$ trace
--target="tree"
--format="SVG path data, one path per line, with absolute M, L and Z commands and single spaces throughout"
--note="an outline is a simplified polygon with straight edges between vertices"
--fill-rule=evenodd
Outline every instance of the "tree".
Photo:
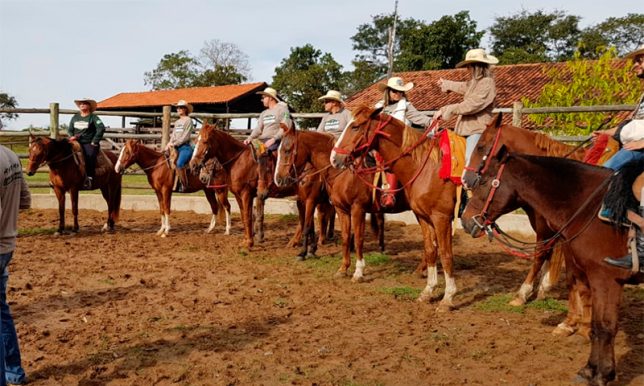
M 11 96 L 6 93 L 0 92 L 0 108 L 15 108 L 19 105 L 15 97 Z M 19 114 L 8 112 L 10 113 L 0 113 L 0 118 L 9 120 L 18 118 Z M 0 124 L 0 128 L 2 127 Z
M 571 59 L 575 51 L 580 34 L 578 26 L 580 16 L 567 15 L 561 11 L 555 11 L 551 13 L 546 13 L 540 10 L 530 14 L 524 10 L 519 13 L 508 17 L 498 17 L 490 28 L 492 50 L 502 64 L 560 61 Z
M 566 71 L 555 69 L 548 73 L 552 81 L 544 86 L 542 93 L 536 101 L 532 102 L 524 98 L 523 103 L 527 107 L 562 106 L 580 106 L 630 104 L 636 103 L 640 94 L 639 81 L 633 74 L 629 66 L 623 61 L 616 61 L 616 50 L 612 48 L 604 51 L 597 61 L 584 60 L 579 52 L 575 53 L 573 60 L 566 63 Z M 589 134 L 598 128 L 606 120 L 612 117 L 606 127 L 612 127 L 618 123 L 618 119 L 609 113 L 558 113 L 556 114 L 538 114 L 530 115 L 530 119 L 542 127 L 546 131 L 554 134 L 577 135 Z
M 229 74 L 233 80 L 237 79 L 241 79 L 245 82 L 250 76 L 251 69 L 249 63 L 249 57 L 243 52 L 235 44 L 221 41 L 216 39 L 205 42 L 203 47 L 200 52 L 201 53 L 200 62 L 204 69 L 204 71 L 209 70 L 222 73 Z
M 644 14 L 629 13 L 627 16 L 619 18 L 611 17 L 596 25 L 588 28 L 582 31 L 578 47 L 580 52 L 584 58 L 597 59 L 607 47 L 614 47 L 618 55 L 622 56 L 634 50 L 644 43 Z
M 165 54 L 157 66 L 157 68 L 150 72 L 145 72 L 145 78 L 144 83 L 149 86 L 154 90 L 181 88 L 192 87 L 199 77 L 198 62 L 188 51 L 182 50 L 177 53 Z
M 298 112 L 314 112 L 321 111 L 322 107 L 317 98 L 325 94 L 328 89 L 343 90 L 344 81 L 342 68 L 329 53 L 323 53 L 309 44 L 300 47 L 292 48 L 289 56 L 281 61 L 280 65 L 275 70 L 275 74 L 272 81 L 272 85 L 289 104 Z M 302 127 L 314 127 L 318 120 L 303 120 L 299 122 Z

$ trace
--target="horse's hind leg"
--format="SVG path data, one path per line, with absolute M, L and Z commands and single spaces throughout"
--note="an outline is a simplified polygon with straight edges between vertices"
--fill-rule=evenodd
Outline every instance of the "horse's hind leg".
M 365 211 L 359 206 L 353 207 L 351 216 L 353 220 L 353 231 L 355 239 L 356 263 L 356 268 L 352 280 L 354 282 L 360 282 L 364 280 L 364 270 L 366 265 L 364 260 L 363 253 L 365 226 Z
M 264 221 L 265 199 L 257 197 L 255 204 L 255 233 L 257 234 L 258 242 L 262 243 L 264 240 Z
M 113 231 L 115 222 L 114 223 L 113 214 L 115 209 L 112 207 L 112 203 L 110 197 L 109 186 L 104 186 L 100 188 L 102 196 L 106 201 L 108 205 L 108 213 L 107 222 L 103 226 L 101 230 L 102 232 L 109 231 Z
M 434 290 L 438 283 L 437 266 L 436 267 L 437 255 L 437 251 L 435 245 L 436 235 L 433 226 L 426 221 L 419 219 L 419 222 L 423 236 L 424 246 L 423 252 L 424 256 L 423 258 L 427 263 L 427 282 L 426 286 L 418 297 L 417 301 L 422 302 L 429 302 L 432 298 Z
M 536 255 L 531 266 L 527 276 L 526 277 L 519 290 L 516 294 L 513 300 L 509 302 L 509 305 L 516 306 L 520 306 L 526 303 L 530 297 L 533 293 L 533 288 L 535 279 L 540 271 L 545 261 L 549 259 L 550 253 L 541 253 Z
M 71 203 L 72 207 L 73 221 L 73 226 L 72 231 L 76 233 L 79 232 L 78 213 L 78 209 L 79 191 L 73 188 L 70 192 Z
M 62 189 L 55 187 L 54 191 L 58 201 L 59 217 L 59 224 L 58 229 L 56 233 L 59 234 L 63 234 L 65 226 L 65 193 Z
M 350 214 L 346 213 L 339 209 L 338 214 L 341 226 L 342 247 L 343 253 L 342 259 L 342 263 L 335 275 L 337 277 L 342 276 L 346 276 L 349 268 L 351 264 L 350 247 L 351 241 L 351 218 Z
M 205 188 L 204 192 L 209 204 L 211 209 L 211 214 L 212 214 L 210 223 L 208 227 L 205 231 L 205 233 L 211 233 L 216 225 L 218 212 L 220 208 L 218 204 L 218 201 L 214 192 L 212 189 Z
M 431 217 L 435 228 L 438 251 L 445 279 L 445 293 L 436 311 L 450 311 L 453 307 L 453 296 L 457 293 L 457 288 L 453 272 L 452 232 L 452 222 L 449 216 L 438 213 Z
M 306 253 L 306 257 L 309 258 L 315 257 L 315 253 L 317 249 L 317 244 L 315 238 L 315 223 L 314 219 L 315 215 L 316 199 L 310 198 L 306 200 L 305 204 L 304 225 L 303 230 L 305 243 Z
M 305 213 L 302 201 L 298 199 L 296 203 L 298 215 L 298 224 L 294 234 L 287 244 L 287 247 L 293 248 L 299 245 L 302 239 L 302 235 L 304 220 Z M 306 249 L 302 249 L 298 255 L 298 257 L 304 257 L 306 253 Z
M 230 235 L 231 225 L 231 207 L 230 203 L 228 199 L 228 190 L 224 189 L 223 191 L 217 191 L 216 193 L 217 201 L 221 210 L 222 207 L 225 211 L 225 221 L 226 225 L 224 235 Z

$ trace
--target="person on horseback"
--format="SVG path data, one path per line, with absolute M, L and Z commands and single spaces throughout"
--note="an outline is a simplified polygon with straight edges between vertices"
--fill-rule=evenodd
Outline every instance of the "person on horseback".
M 169 151 L 173 146 L 179 154 L 176 163 L 176 169 L 177 179 L 174 190 L 177 192 L 183 192 L 188 185 L 187 170 L 186 166 L 192 155 L 193 148 L 191 142 L 191 136 L 194 126 L 189 115 L 193 110 L 193 106 L 184 100 L 179 100 L 176 105 L 177 111 L 179 117 L 174 123 L 174 127 L 170 139 L 165 147 L 165 151 Z
M 77 99 L 73 102 L 79 107 L 79 112 L 72 117 L 67 132 L 70 141 L 77 141 L 81 146 L 84 154 L 86 175 L 84 189 L 91 189 L 95 175 L 97 157 L 100 150 L 100 142 L 103 137 L 105 126 L 99 117 L 94 112 L 97 107 L 97 102 L 91 98 Z
M 409 126 L 416 125 L 424 128 L 430 124 L 432 120 L 430 117 L 418 111 L 408 99 L 406 93 L 411 90 L 414 86 L 413 82 L 404 83 L 403 79 L 399 77 L 391 77 L 384 83 L 377 84 L 379 91 L 383 92 L 383 99 L 375 104 L 375 108 L 382 108 L 382 113 L 390 115 Z M 392 207 L 395 203 L 395 191 L 397 184 L 397 177 L 392 173 L 385 172 L 386 180 L 387 183 L 382 187 L 385 189 L 381 197 L 381 205 L 386 208 Z M 379 153 L 374 153 L 375 157 L 378 163 L 382 163 Z
M 289 110 L 288 105 L 280 100 L 275 89 L 268 87 L 256 93 L 262 96 L 261 100 L 265 109 L 260 115 L 258 119 L 258 125 L 243 142 L 246 145 L 250 144 L 255 138 L 261 140 L 269 153 L 276 151 L 284 133 L 280 125 L 282 123 L 286 124 L 289 129 L 293 124 Z
M 322 101 L 324 105 L 324 110 L 329 113 L 323 117 L 317 129 L 318 132 L 324 132 L 332 134 L 334 137 L 338 138 L 341 133 L 352 119 L 352 113 L 346 108 L 341 96 L 340 92 L 334 90 L 330 90 L 323 96 L 318 98 L 318 100 Z

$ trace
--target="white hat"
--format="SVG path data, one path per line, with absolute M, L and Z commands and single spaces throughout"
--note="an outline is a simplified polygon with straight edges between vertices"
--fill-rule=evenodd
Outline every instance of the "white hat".
M 644 54 L 644 44 L 641 44 L 637 49 L 630 53 L 625 56 L 625 59 L 633 59 L 637 56 L 643 54 Z
M 329 100 L 333 100 L 342 103 L 344 103 L 340 92 L 334 90 L 331 90 L 327 91 L 326 95 L 319 97 L 318 100 L 322 101 Z
M 484 49 L 480 48 L 475 48 L 477 49 L 472 49 L 467 52 L 464 60 L 460 62 L 456 65 L 456 68 L 459 68 L 468 64 L 474 63 L 497 64 L 499 62 L 497 58 L 493 56 L 486 53 Z
M 257 94 L 265 95 L 273 98 L 274 99 L 278 102 L 280 102 L 280 100 L 278 96 L 277 95 L 277 91 L 269 86 L 262 91 L 258 91 Z
M 185 101 L 186 100 L 179 100 L 175 106 L 176 107 L 186 107 L 188 110 L 188 114 L 192 113 L 193 111 L 193 106 Z
M 383 83 L 378 84 L 378 89 L 383 92 L 385 89 L 390 88 L 397 91 L 406 92 L 412 89 L 414 86 L 413 82 L 404 83 L 401 77 L 392 77 L 388 79 L 387 84 Z
M 81 106 L 79 106 L 81 102 L 88 103 L 90 106 L 90 112 L 94 112 L 97 108 L 97 102 L 94 100 L 90 98 L 83 98 L 81 99 L 74 100 L 74 103 L 79 107 Z

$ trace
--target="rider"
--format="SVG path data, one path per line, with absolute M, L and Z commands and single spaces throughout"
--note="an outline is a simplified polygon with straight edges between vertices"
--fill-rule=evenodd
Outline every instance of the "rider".
M 603 166 L 610 168 L 614 170 L 619 170 L 628 163 L 644 160 L 644 93 L 640 98 L 638 103 L 632 114 L 631 119 L 612 129 L 595 131 L 592 135 L 605 134 L 616 136 L 620 143 L 623 147 L 608 160 Z M 637 77 L 644 81 L 644 44 L 626 56 L 626 59 L 632 59 L 633 63 L 633 69 Z M 643 230 L 638 226 L 636 230 L 637 248 L 640 266 L 640 272 L 644 272 L 644 237 Z M 605 260 L 610 264 L 621 267 L 630 269 L 633 263 L 631 253 L 618 259 L 606 258 Z M 639 210 L 640 216 L 644 217 L 644 196 L 641 197 Z M 605 208 L 600 213 L 600 219 L 610 214 L 610 210 Z
M 352 113 L 346 108 L 341 96 L 340 92 L 333 90 L 329 90 L 324 96 L 317 98 L 324 103 L 324 110 L 329 113 L 323 117 L 317 129 L 318 132 L 324 132 L 332 134 L 337 138 L 352 119 Z
M 97 107 L 97 102 L 91 98 L 77 99 L 73 102 L 79 107 L 79 112 L 72 117 L 67 131 L 70 141 L 78 141 L 82 148 L 85 158 L 85 162 L 86 176 L 84 184 L 84 189 L 91 189 L 95 173 L 97 156 L 100 149 L 100 142 L 103 137 L 105 126 L 99 117 L 93 113 Z
M 375 108 L 383 108 L 382 113 L 390 115 L 409 126 L 413 124 L 418 126 L 425 127 L 431 123 L 432 119 L 428 116 L 419 112 L 407 98 L 406 93 L 411 90 L 414 86 L 413 82 L 404 83 L 403 79 L 399 77 L 390 77 L 387 82 L 378 84 L 379 91 L 383 92 L 383 99 L 375 104 Z M 395 189 L 397 185 L 397 179 L 394 174 L 385 172 L 387 184 L 382 187 L 385 189 L 381 197 L 381 205 L 386 208 L 392 207 L 395 202 Z M 382 162 L 381 156 L 376 153 L 375 156 L 378 162 Z
M 251 133 L 243 142 L 246 145 L 250 144 L 254 139 L 258 139 L 263 142 L 269 153 L 277 149 L 283 135 L 283 130 L 280 126 L 280 123 L 285 123 L 288 127 L 292 127 L 292 122 L 287 104 L 280 100 L 275 89 L 268 87 L 256 93 L 262 95 L 261 100 L 265 110 L 259 115 L 257 127 Z
M 177 181 L 175 187 L 175 192 L 184 192 L 188 185 L 186 170 L 186 165 L 189 161 L 192 155 L 191 135 L 194 128 L 192 120 L 189 116 L 193 110 L 193 106 L 184 100 L 179 100 L 176 105 L 177 111 L 179 117 L 174 123 L 174 129 L 169 141 L 164 149 L 168 151 L 174 146 L 179 154 L 176 162 L 177 170 Z

